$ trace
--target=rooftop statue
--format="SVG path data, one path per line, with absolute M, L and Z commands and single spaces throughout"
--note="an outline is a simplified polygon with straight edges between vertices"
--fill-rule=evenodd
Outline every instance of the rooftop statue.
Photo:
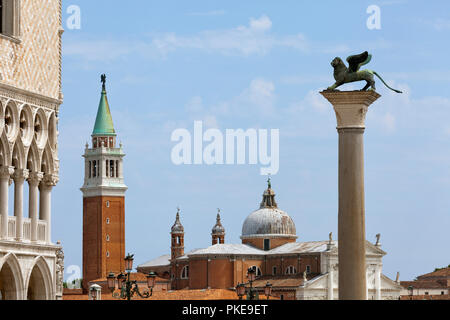
M 330 63 L 334 69 L 334 77 L 336 82 L 326 90 L 336 90 L 336 88 L 344 84 L 359 81 L 366 81 L 367 83 L 365 87 L 360 91 L 365 91 L 368 89 L 375 91 L 376 90 L 375 85 L 374 75 L 378 77 L 383 83 L 387 87 L 393 91 L 399 93 L 403 93 L 399 90 L 394 89 L 387 85 L 386 83 L 377 72 L 370 70 L 359 70 L 362 66 L 367 64 L 371 61 L 372 55 L 366 51 L 360 54 L 350 56 L 346 59 L 349 65 L 348 69 L 341 58 L 337 57 Z

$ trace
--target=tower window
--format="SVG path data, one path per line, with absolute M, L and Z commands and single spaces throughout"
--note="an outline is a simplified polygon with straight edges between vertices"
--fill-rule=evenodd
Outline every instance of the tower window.
M 110 225 L 108 224 L 110 224 L 110 219 L 108 218 L 106 218 L 106 224 Z
M 189 266 L 184 266 L 181 273 L 181 279 L 188 279 L 189 277 Z
M 108 235 L 106 235 L 106 241 L 110 242 L 108 241 L 110 241 L 110 236 Z
M 116 160 L 116 167 L 115 165 L 116 173 L 116 177 L 119 177 L 119 162 L 120 161 Z
M 112 160 L 108 161 L 110 162 L 110 166 L 109 164 L 110 170 L 110 177 L 114 177 L 114 161 Z
M 312 266 L 308 265 L 306 267 L 306 272 L 307 274 L 311 273 L 311 267 Z
M 109 251 L 106 252 L 106 257 L 109 257 L 110 255 Z
M 110 206 L 110 202 L 108 201 L 106 201 L 106 207 L 109 208 Z
M 93 162 L 89 161 L 89 178 L 93 177 L 92 176 L 92 163 Z
M 95 159 L 93 162 L 93 176 L 94 178 L 97 177 L 97 162 Z
M 272 275 L 276 275 L 277 271 L 277 267 L 275 266 L 273 266 L 272 269 Z

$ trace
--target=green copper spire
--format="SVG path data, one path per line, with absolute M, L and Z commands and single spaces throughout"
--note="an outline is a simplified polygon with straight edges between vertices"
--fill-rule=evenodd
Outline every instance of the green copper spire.
M 101 97 L 99 105 L 95 124 L 94 129 L 92 135 L 103 136 L 116 136 L 109 106 L 106 93 L 106 75 L 101 75 L 102 89 Z

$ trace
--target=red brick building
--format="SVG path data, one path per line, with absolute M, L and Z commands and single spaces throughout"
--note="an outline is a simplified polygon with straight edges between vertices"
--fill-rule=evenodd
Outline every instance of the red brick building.
M 248 283 L 247 276 L 249 267 L 255 269 L 257 278 L 252 285 L 262 293 L 267 282 L 273 285 L 273 295 L 282 299 L 336 299 L 338 295 L 337 281 L 338 243 L 331 239 L 331 233 L 328 241 L 296 242 L 297 237 L 295 224 L 287 213 L 279 209 L 275 199 L 275 193 L 269 180 L 268 188 L 264 192 L 259 209 L 251 213 L 245 220 L 242 227 L 241 244 L 225 244 L 225 229 L 222 224 L 219 213 L 211 233 L 211 246 L 184 253 L 184 228 L 180 219 L 180 211 L 177 212 L 175 222 L 171 229 L 171 254 L 159 257 L 138 266 L 137 270 L 142 273 L 155 272 L 160 276 L 170 279 L 172 290 L 225 289 L 234 290 L 239 283 Z M 381 274 L 382 258 L 386 253 L 381 248 L 381 244 L 366 243 L 368 279 L 368 299 L 399 299 L 400 286 L 385 276 Z

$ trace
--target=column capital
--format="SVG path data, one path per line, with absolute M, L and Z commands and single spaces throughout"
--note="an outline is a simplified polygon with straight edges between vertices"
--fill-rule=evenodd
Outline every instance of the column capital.
M 38 186 L 40 182 L 43 179 L 44 175 L 42 172 L 32 172 L 29 174 L 28 181 L 31 185 L 33 185 Z
M 0 179 L 10 179 L 11 177 L 14 173 L 14 167 L 6 166 L 0 166 Z
M 17 169 L 14 172 L 13 176 L 12 174 L 12 178 L 16 183 L 16 181 L 20 181 L 22 182 L 29 178 L 29 170 L 25 169 Z
M 367 91 L 333 91 L 328 90 L 320 92 L 333 106 L 336 114 L 337 122 L 337 129 L 354 128 L 365 128 L 365 120 L 368 107 L 382 96 L 376 92 L 371 90 Z
M 44 186 L 50 188 L 54 187 L 59 181 L 59 177 L 58 175 L 50 174 L 45 174 L 41 182 L 41 186 Z

